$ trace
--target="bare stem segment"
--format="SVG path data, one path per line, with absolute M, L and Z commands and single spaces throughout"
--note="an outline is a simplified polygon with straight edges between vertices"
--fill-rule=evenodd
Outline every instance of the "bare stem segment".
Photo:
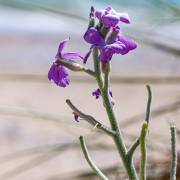
M 93 161 L 90 156 L 84 140 L 83 136 L 79 136 L 81 137 L 79 138 L 82 150 L 85 157 L 85 158 L 92 169 L 97 175 L 101 180 L 109 180 L 101 171 L 96 165 Z
M 172 155 L 171 165 L 170 180 L 176 180 L 176 176 L 177 162 L 177 155 L 176 140 L 176 127 L 173 125 L 172 124 L 170 128 L 171 136 L 171 157 Z

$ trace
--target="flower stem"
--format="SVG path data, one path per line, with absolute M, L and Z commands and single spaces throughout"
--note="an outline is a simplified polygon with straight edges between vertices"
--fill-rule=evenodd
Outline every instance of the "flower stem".
M 101 180 L 108 180 L 108 179 L 101 171 L 96 165 L 91 158 L 87 149 L 83 136 L 80 136 L 79 138 L 82 150 L 85 157 L 88 163 L 93 170 L 99 177 Z
M 108 87 L 109 89 L 109 71 L 104 72 L 104 83 L 103 85 L 102 75 L 101 77 L 100 63 L 98 55 L 98 49 L 94 47 L 93 52 L 94 64 L 96 75 L 96 79 L 98 83 L 102 95 L 103 101 L 108 117 L 109 118 L 112 130 L 116 132 L 116 134 L 113 138 L 116 145 L 119 153 L 124 165 L 128 175 L 129 180 L 136 180 L 138 179 L 136 171 L 133 164 L 132 158 L 128 158 L 130 157 L 126 156 L 127 152 L 119 126 L 118 121 L 116 120 L 114 112 L 112 106 L 109 96 Z
M 172 154 L 171 167 L 170 180 L 176 180 L 176 175 L 177 161 L 177 157 L 176 142 L 176 127 L 173 125 L 172 124 L 170 128 L 171 134 L 171 152 Z

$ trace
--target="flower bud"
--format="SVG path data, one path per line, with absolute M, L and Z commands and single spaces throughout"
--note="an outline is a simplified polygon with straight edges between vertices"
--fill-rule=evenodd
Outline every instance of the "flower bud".
M 89 23 L 88 28 L 96 26 L 95 25 L 95 18 L 94 14 L 95 10 L 93 6 L 91 6 L 91 9 L 89 17 Z
M 109 73 L 110 71 L 110 63 L 108 62 L 106 63 L 102 63 L 101 68 L 102 68 L 102 72 L 105 74 Z

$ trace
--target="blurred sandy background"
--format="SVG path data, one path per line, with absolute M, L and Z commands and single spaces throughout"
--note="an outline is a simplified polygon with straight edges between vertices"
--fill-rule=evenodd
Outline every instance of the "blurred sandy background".
M 145 113 L 147 96 L 145 84 L 151 84 L 153 93 L 152 114 L 149 135 L 149 163 L 154 160 L 160 162 L 168 156 L 170 145 L 169 123 L 173 122 L 180 128 L 180 52 L 180 5 L 179 1 L 157 0 L 146 1 L 140 0 L 135 2 L 112 0 L 107 3 L 103 1 L 96 1 L 70 0 L 62 1 L 55 0 L 51 1 L 15 0 L 0 0 L 0 141 L 1 145 L 0 156 L 0 179 L 25 180 L 48 180 L 81 179 L 95 179 L 87 174 L 92 171 L 87 164 L 80 149 L 78 139 L 79 135 L 85 135 L 92 156 L 96 163 L 102 168 L 108 169 L 107 173 L 118 172 L 115 168 L 121 166 L 118 155 L 110 138 L 100 133 L 85 122 L 75 123 L 72 113 L 65 103 L 65 99 L 69 98 L 78 107 L 83 111 L 92 115 L 108 126 L 108 121 L 101 100 L 95 100 L 90 93 L 97 87 L 93 79 L 83 74 L 71 73 L 71 85 L 64 89 L 56 86 L 47 80 L 47 73 L 56 53 L 59 42 L 69 36 L 71 40 L 66 49 L 78 51 L 84 55 L 90 47 L 83 41 L 82 37 L 87 27 L 87 21 L 90 6 L 93 5 L 97 8 L 103 8 L 110 5 L 120 12 L 128 12 L 132 20 L 132 25 L 122 25 L 123 32 L 136 40 L 138 44 L 137 50 L 125 56 L 117 56 L 113 58 L 111 77 L 112 83 L 111 88 L 116 102 L 115 110 L 128 145 L 139 135 L 139 129 Z M 159 174 L 158 168 L 149 170 L 151 174 Z M 118 175 L 111 179 L 124 179 Z M 90 60 L 87 66 L 91 67 Z

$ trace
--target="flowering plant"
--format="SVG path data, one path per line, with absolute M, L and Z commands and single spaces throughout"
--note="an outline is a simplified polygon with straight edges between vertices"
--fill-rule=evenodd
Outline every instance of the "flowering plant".
M 145 120 L 142 125 L 141 131 L 139 136 L 132 144 L 129 148 L 126 148 L 119 124 L 116 118 L 113 108 L 114 104 L 112 92 L 110 89 L 109 77 L 111 60 L 114 55 L 124 55 L 137 48 L 137 45 L 135 41 L 123 35 L 122 31 L 118 23 L 123 23 L 130 24 L 130 19 L 127 13 L 117 13 L 112 7 L 108 7 L 102 10 L 95 10 L 92 6 L 91 8 L 88 27 L 83 37 L 86 42 L 91 45 L 88 52 L 83 56 L 76 52 L 71 52 L 63 53 L 66 43 L 71 39 L 68 38 L 61 42 L 60 42 L 55 62 L 52 65 L 49 71 L 48 76 L 49 80 L 53 81 L 55 84 L 61 87 L 66 87 L 70 82 L 68 71 L 69 70 L 80 72 L 84 72 L 96 79 L 98 85 L 97 89 L 92 92 L 92 95 L 97 99 L 101 97 L 110 123 L 110 127 L 107 127 L 98 121 L 93 117 L 82 112 L 73 105 L 71 101 L 67 98 L 66 102 L 72 110 L 76 121 L 80 121 L 80 118 L 86 120 L 87 122 L 101 130 L 108 135 L 112 137 L 114 141 L 128 177 L 131 180 L 141 179 L 142 180 L 146 179 L 146 137 L 149 123 L 151 99 L 152 98 L 150 85 L 147 85 L 148 96 L 148 100 Z M 83 136 L 80 136 L 80 142 L 85 158 L 95 173 L 98 175 L 100 179 L 107 180 L 108 179 L 95 164 L 92 160 L 87 149 Z M 133 156 L 135 151 L 140 144 L 141 159 L 140 162 L 140 172 L 139 178 L 133 162 Z M 94 68 L 92 71 L 84 66 L 89 59 L 92 53 Z M 78 64 L 76 60 L 81 58 L 83 65 Z M 175 177 L 175 166 L 172 166 L 174 172 L 171 177 Z M 172 128 L 172 133 L 176 130 Z M 171 136 L 175 139 L 175 136 Z

